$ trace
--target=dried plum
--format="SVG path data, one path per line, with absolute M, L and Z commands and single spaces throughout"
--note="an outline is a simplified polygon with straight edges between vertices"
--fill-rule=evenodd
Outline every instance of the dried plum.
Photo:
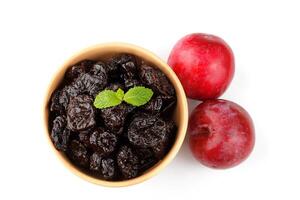
M 101 174 L 105 179 L 109 180 L 113 179 L 116 175 L 116 168 L 115 161 L 113 159 L 109 158 L 105 158 L 101 160 Z
M 141 65 L 139 72 L 139 76 L 141 81 L 146 85 L 147 85 L 158 92 L 164 95 L 169 96 L 174 96 L 175 92 L 175 90 L 173 86 L 168 79 L 165 74 L 158 69 L 152 67 L 144 63 L 144 64 Z
M 82 74 L 76 79 L 75 80 L 71 86 L 74 88 L 76 93 L 79 94 L 87 94 L 93 97 L 94 97 L 102 90 L 103 90 L 107 83 L 107 79 L 106 75 L 103 74 L 103 76 L 92 75 L 85 73 L 86 74 Z
M 140 83 L 137 79 L 137 66 L 136 59 L 133 55 L 127 54 L 119 54 L 111 59 L 111 65 L 115 67 L 117 69 L 119 69 L 121 78 L 124 82 L 125 87 L 128 88 L 138 85 L 140 85 Z
M 136 63 L 136 59 L 133 55 L 127 54 L 120 54 L 116 56 L 115 56 L 112 58 L 111 58 L 110 62 L 109 62 L 112 67 L 113 65 L 116 69 L 120 68 L 122 74 L 126 74 L 128 77 L 129 78 L 133 78 L 133 77 L 136 73 L 137 67 Z
M 103 109 L 101 109 L 100 114 L 104 122 L 104 125 L 111 131 L 115 133 L 121 133 L 123 130 L 123 128 L 126 116 L 134 109 L 134 107 L 130 105 L 123 103 L 117 106 Z
M 171 114 L 172 116 L 174 109 L 175 111 L 176 102 L 176 98 L 172 97 L 167 97 L 163 96 L 162 99 L 163 97 L 164 106 L 162 110 L 161 109 L 161 114 L 165 116 L 166 117 L 171 117 Z
M 80 92 L 75 86 L 74 88 L 74 84 L 70 84 L 72 85 L 67 85 L 63 88 L 63 92 L 65 92 L 65 93 L 68 98 L 69 99 L 71 98 L 69 97 L 74 97 L 79 95 L 80 93 Z
M 93 75 L 100 77 L 100 78 L 105 77 L 106 80 L 107 78 L 106 66 L 104 62 L 100 61 L 98 61 L 98 62 L 94 64 L 91 68 L 89 72 L 92 76 Z
M 146 148 L 136 148 L 135 151 L 138 157 L 139 161 L 139 163 L 140 171 L 144 171 L 152 167 L 158 161 L 155 156 L 154 151 L 153 153 L 152 149 Z
M 135 86 L 142 86 L 142 84 L 139 80 L 132 78 L 134 79 L 130 79 L 124 78 L 124 84 L 127 89 L 128 89 Z
M 57 150 L 66 151 L 69 140 L 70 132 L 66 127 L 66 123 L 67 124 L 65 116 L 58 116 L 54 119 L 51 133 L 51 139 L 54 145 Z
M 84 167 L 88 166 L 89 163 L 89 159 L 87 150 L 84 145 L 80 143 L 80 142 L 76 140 L 72 140 L 69 146 L 68 150 L 68 154 L 71 159 L 77 164 Z
M 70 100 L 67 111 L 67 126 L 70 130 L 75 131 L 80 131 L 94 126 L 96 122 L 95 119 L 95 112 L 92 103 L 92 98 L 86 95 L 78 95 L 80 96 L 72 97 Z
M 97 152 L 96 152 L 92 154 L 90 158 L 90 164 L 89 169 L 93 171 L 99 171 L 101 167 L 101 162 L 102 158 L 100 154 Z
M 54 112 L 64 113 L 67 109 L 69 102 L 69 101 L 71 97 L 75 97 L 79 95 L 81 93 L 80 90 L 75 87 L 71 84 L 72 85 L 67 85 L 63 88 L 54 92 L 51 99 L 50 111 L 56 111 Z
M 153 147 L 157 145 L 166 137 L 167 131 L 167 126 L 165 121 L 161 119 L 157 116 L 150 115 L 141 113 L 141 114 L 137 115 L 132 121 L 129 126 L 128 133 L 128 138 L 130 142 L 134 145 L 145 148 L 149 147 Z
M 89 147 L 90 145 L 89 139 L 90 133 L 89 135 L 89 130 L 85 131 L 83 131 L 79 132 L 78 137 L 79 141 L 86 147 Z
M 70 67 L 65 74 L 65 76 L 68 81 L 72 81 L 78 77 L 79 75 L 84 73 L 90 68 L 94 65 L 95 61 L 89 60 L 84 60 Z
M 120 170 L 124 178 L 127 179 L 133 178 L 137 176 L 139 171 L 139 165 L 138 156 L 134 154 L 133 150 L 128 146 L 122 146 L 119 151 L 117 155 L 117 163 Z
M 153 98 L 145 105 L 143 107 L 144 110 L 151 113 L 158 113 L 160 110 L 161 112 L 161 110 L 163 106 L 163 101 L 161 96 L 156 96 L 158 97 Z
M 64 113 L 67 107 L 68 103 L 68 95 L 65 90 L 56 90 L 52 95 L 51 99 L 50 110 L 52 112 Z
M 120 83 L 115 82 L 117 83 L 112 83 L 108 85 L 105 89 L 110 90 L 117 91 L 120 87 L 123 91 L 124 89 L 124 85 L 123 85 Z
M 106 155 L 114 151 L 117 144 L 117 139 L 116 135 L 102 128 L 97 128 L 97 129 L 93 131 L 89 138 L 89 142 L 91 147 L 96 151 L 102 155 Z
M 116 175 L 116 169 L 115 162 L 113 159 L 109 158 L 103 158 L 98 152 L 94 152 L 90 158 L 90 164 L 89 169 L 102 177 L 107 180 L 109 180 L 113 179 Z
M 167 132 L 166 137 L 164 137 L 162 141 L 159 142 L 156 146 L 152 147 L 152 149 L 156 157 L 156 158 L 160 159 L 166 154 L 170 147 L 173 142 L 175 136 L 174 132 L 176 129 L 176 123 L 175 125 L 174 121 L 171 120 L 166 122 L 166 130 Z

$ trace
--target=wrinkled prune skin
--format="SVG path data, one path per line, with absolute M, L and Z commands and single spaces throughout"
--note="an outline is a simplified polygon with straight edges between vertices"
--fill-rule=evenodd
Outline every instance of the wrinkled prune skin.
M 64 113 L 67 107 L 69 99 L 68 95 L 64 89 L 60 90 L 56 90 L 53 94 L 51 98 L 50 111 L 53 112 Z
M 78 141 L 76 140 L 72 140 L 69 146 L 68 150 L 68 154 L 71 159 L 77 164 L 83 167 L 87 167 L 89 163 L 89 158 L 87 150 L 85 146 Z
M 150 168 L 156 163 L 158 162 L 158 161 L 155 156 L 154 151 L 153 153 L 152 149 L 146 148 L 136 148 L 135 151 L 138 157 L 139 161 L 139 165 L 140 171 L 144 171 Z
M 89 169 L 99 175 L 103 178 L 107 180 L 109 180 L 113 179 L 116 175 L 117 170 L 116 169 L 116 165 L 114 160 L 110 158 L 104 158 L 97 152 L 96 152 L 92 154 L 90 158 L 90 162 Z
M 104 62 L 100 61 L 98 61 L 98 62 L 94 64 L 91 68 L 89 72 L 90 74 L 98 77 L 101 78 L 105 77 L 106 80 L 107 78 L 107 73 L 106 68 L 107 68 Z
M 86 147 L 88 148 L 90 145 L 89 138 L 90 134 L 88 133 L 90 132 L 88 129 L 87 131 L 83 131 L 79 132 L 78 136 L 78 140 Z
M 92 96 L 93 98 L 106 86 L 107 82 L 107 76 L 105 70 L 102 65 L 101 65 L 97 63 L 89 67 L 91 68 L 90 73 L 92 73 L 93 74 L 83 73 L 79 73 L 77 77 L 74 76 L 74 80 L 71 84 L 67 85 L 61 90 L 56 91 L 53 95 L 52 100 L 52 102 L 50 106 L 50 110 L 53 111 L 62 111 L 64 112 L 66 110 L 71 97 L 75 97 L 82 94 L 86 94 Z
M 129 146 L 128 146 L 125 145 L 120 148 L 118 153 L 117 156 L 117 163 L 122 175 L 125 179 L 128 179 L 133 178 L 137 176 L 139 171 L 139 164 L 138 157 Z
M 136 86 L 142 86 L 143 85 L 139 80 L 135 79 L 124 79 L 124 84 L 126 89 L 129 89 Z
M 122 73 L 128 78 L 131 79 L 136 75 L 137 70 L 137 66 L 135 57 L 129 54 L 122 54 L 118 56 L 120 57 L 116 57 L 117 63 L 121 68 Z
M 132 78 L 135 76 L 137 69 L 136 59 L 133 55 L 127 54 L 120 54 L 118 55 L 113 57 L 110 61 L 110 65 L 114 66 L 117 70 L 119 68 L 121 69 L 121 73 L 126 75 L 128 78 Z
M 134 86 L 141 85 L 137 78 L 137 64 L 136 59 L 133 55 L 127 54 L 119 54 L 111 59 L 111 65 L 115 66 L 116 69 L 119 69 L 121 78 L 124 82 L 124 84 L 127 89 Z
M 119 88 L 123 90 L 124 90 L 124 85 L 120 83 L 115 82 L 117 83 L 112 83 L 108 85 L 105 89 L 110 90 L 112 90 L 116 92 Z
M 67 125 L 66 118 L 65 116 L 58 116 L 54 119 L 50 137 L 56 149 L 62 151 L 66 151 L 69 140 L 70 134 L 70 130 L 67 129 L 66 126 Z
M 156 113 L 160 112 L 163 106 L 163 100 L 161 96 L 157 96 L 157 97 L 152 98 L 147 104 L 143 106 L 143 109 L 148 112 L 153 114 Z
M 100 114 L 104 122 L 104 124 L 108 129 L 114 133 L 119 134 L 123 131 L 123 128 L 126 116 L 134 109 L 134 107 L 125 103 L 122 103 L 118 105 L 117 106 L 103 109 L 101 109 Z
M 167 127 L 166 122 L 157 116 L 142 113 L 139 115 L 135 116 L 135 117 L 130 124 L 128 130 L 128 138 L 130 142 L 134 145 L 145 148 L 149 147 L 153 147 L 159 144 L 166 137 L 167 131 Z
M 68 98 L 69 100 L 70 98 L 71 97 L 75 97 L 79 95 L 80 93 L 80 91 L 76 88 L 75 88 L 73 84 L 69 85 L 66 85 L 63 89 L 63 90 L 66 94 Z
M 166 137 L 164 137 L 162 141 L 159 142 L 156 146 L 152 147 L 152 149 L 154 153 L 156 158 L 161 159 L 168 151 L 173 143 L 173 142 L 175 138 L 176 125 L 174 121 L 171 120 L 166 122 L 166 133 L 167 131 Z
M 75 93 L 78 94 L 87 94 L 93 97 L 95 97 L 99 92 L 103 90 L 107 83 L 107 77 L 103 75 L 103 76 L 92 75 L 85 73 L 86 74 L 82 74 L 76 79 L 75 80 L 71 86 L 71 87 L 75 89 Z
M 176 102 L 177 102 L 175 97 L 162 97 L 162 98 L 164 102 L 164 107 L 161 111 L 161 113 L 169 117 L 171 117 L 171 114 L 172 116 L 174 109 L 175 111 Z
M 101 167 L 101 162 L 102 158 L 100 154 L 98 152 L 94 152 L 91 156 L 90 158 L 90 162 L 89 169 L 93 171 L 99 171 Z
M 114 160 L 110 158 L 105 158 L 101 160 L 101 175 L 105 178 L 103 179 L 109 180 L 114 179 L 114 178 L 116 175 L 116 165 Z
M 102 128 L 96 128 L 92 133 L 89 138 L 89 142 L 91 147 L 96 151 L 102 155 L 107 155 L 111 153 L 115 150 L 117 143 L 117 139 L 116 135 Z
M 67 111 L 67 126 L 70 130 L 75 131 L 79 131 L 87 129 L 92 127 L 96 124 L 95 117 L 95 113 L 94 108 L 92 104 L 93 102 L 92 98 L 86 95 L 78 95 L 80 96 L 72 97 L 70 100 Z
M 79 75 L 84 73 L 95 64 L 95 61 L 89 60 L 84 60 L 70 67 L 65 74 L 65 78 L 69 81 L 72 81 L 78 77 Z
M 158 69 L 152 67 L 143 63 L 140 68 L 139 73 L 140 80 L 146 85 L 150 87 L 154 90 L 166 96 L 174 96 L 175 92 L 175 90 L 173 86 L 168 79 L 165 74 Z

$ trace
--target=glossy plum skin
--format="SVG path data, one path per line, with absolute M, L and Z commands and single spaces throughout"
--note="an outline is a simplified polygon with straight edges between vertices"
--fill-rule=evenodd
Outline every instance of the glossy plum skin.
M 235 103 L 225 100 L 208 100 L 196 107 L 190 117 L 188 131 L 190 148 L 195 158 L 205 165 L 212 168 L 223 169 L 233 167 L 239 164 L 247 158 L 253 149 L 255 141 L 255 134 L 253 122 L 249 114 L 240 106 Z
M 177 75 L 183 86 L 188 97 L 190 98 L 199 100 L 212 99 L 216 98 L 223 94 L 229 85 L 233 77 L 235 68 L 233 52 L 226 42 L 220 38 L 216 36 L 199 33 L 193 33 L 182 38 L 176 43 L 171 52 L 168 59 L 168 63 Z

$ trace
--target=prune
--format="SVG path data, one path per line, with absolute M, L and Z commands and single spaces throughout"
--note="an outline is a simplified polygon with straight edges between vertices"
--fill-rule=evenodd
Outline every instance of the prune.
M 115 148 L 117 144 L 117 139 L 116 135 L 102 128 L 97 128 L 97 129 L 93 131 L 89 138 L 89 142 L 91 147 L 96 151 L 102 155 L 107 155 L 115 150 Z
M 166 122 L 166 130 L 168 134 L 172 134 L 176 129 L 176 125 L 174 121 L 172 120 L 170 120 Z
M 64 113 L 67 109 L 69 101 L 70 98 L 78 95 L 81 93 L 82 93 L 78 88 L 74 87 L 74 84 L 70 84 L 72 85 L 67 85 L 63 88 L 54 92 L 51 99 L 50 111 L 56 111 L 54 112 Z
M 89 60 L 84 60 L 70 67 L 67 71 L 65 75 L 65 76 L 67 80 L 71 81 L 78 77 L 79 75 L 83 73 L 95 63 L 95 61 Z
M 92 103 L 92 98 L 86 95 L 78 95 L 80 96 L 72 97 L 70 100 L 67 111 L 67 126 L 70 130 L 75 131 L 80 131 L 94 126 L 96 122 L 95 119 L 95 112 Z
M 68 150 L 68 154 L 71 159 L 77 164 L 84 167 L 88 166 L 89 163 L 89 159 L 87 150 L 84 145 L 80 143 L 80 142 L 76 140 L 72 140 L 69 146 Z
M 107 82 L 107 78 L 104 74 L 103 76 L 92 75 L 85 73 L 86 74 L 82 74 L 76 79 L 75 80 L 71 86 L 74 88 L 77 94 L 88 94 L 93 97 L 94 97 L 106 86 Z
M 161 159 L 166 153 L 168 149 L 168 145 L 167 142 L 164 142 L 168 140 L 166 140 L 163 142 L 161 142 L 157 145 L 153 147 L 152 148 L 156 158 L 159 159 Z
M 174 112 L 171 112 L 175 109 L 176 103 L 176 98 L 172 97 L 161 97 L 163 98 L 164 106 L 164 107 L 161 112 L 164 113 L 168 113 L 172 114 Z
M 115 161 L 113 159 L 109 158 L 105 158 L 101 160 L 101 174 L 104 178 L 108 180 L 113 179 L 116 175 L 116 170 Z
M 122 54 L 117 58 L 117 62 L 120 67 L 121 67 L 121 72 L 122 70 L 123 74 L 127 76 L 127 78 L 133 78 L 135 76 L 137 69 L 136 62 L 136 58 L 134 56 L 127 54 Z
M 168 79 L 165 74 L 158 69 L 152 67 L 143 63 L 140 68 L 139 73 L 140 80 L 145 84 L 147 85 L 156 91 L 164 95 L 168 96 L 172 96 L 175 94 L 175 90 L 173 86 Z
M 151 113 L 157 113 L 162 109 L 163 105 L 163 101 L 161 96 L 156 96 L 158 97 L 153 98 L 145 105 L 143 107 L 144 110 Z
M 122 103 L 117 106 L 103 109 L 101 109 L 100 114 L 104 122 L 104 125 L 111 131 L 118 134 L 122 132 L 126 116 L 134 109 L 134 107 L 125 103 Z
M 116 169 L 115 162 L 113 159 L 109 158 L 103 158 L 98 152 L 94 152 L 90 158 L 90 164 L 89 169 L 94 172 L 96 172 L 97 175 L 99 175 L 105 179 L 109 180 L 114 178 L 116 175 Z
M 98 61 L 98 62 L 94 64 L 91 68 L 89 72 L 92 76 L 93 75 L 100 77 L 106 77 L 107 80 L 106 64 L 101 61 Z
M 172 96 L 166 96 L 161 95 L 154 97 L 145 105 L 141 108 L 149 113 L 153 114 L 160 113 L 160 115 L 165 117 L 167 118 L 171 117 L 172 114 L 176 104 L 176 98 Z
M 121 78 L 124 82 L 125 87 L 128 88 L 139 84 L 139 83 L 136 78 L 137 70 L 136 58 L 132 55 L 128 54 L 119 54 L 111 59 L 110 64 L 111 65 L 115 67 L 113 68 L 119 69 Z
M 124 84 L 127 89 L 128 89 L 135 86 L 142 86 L 142 84 L 139 80 L 135 79 L 130 79 L 124 78 Z
M 123 91 L 124 89 L 124 85 L 123 85 L 120 83 L 113 83 L 109 84 L 106 88 L 108 90 L 110 90 L 117 91 L 120 87 Z
M 64 113 L 67 107 L 68 103 L 68 95 L 64 89 L 60 90 L 56 90 L 52 95 L 51 99 L 50 110 L 51 112 L 55 112 Z
M 90 164 L 89 169 L 93 171 L 99 171 L 101 167 L 101 162 L 102 158 L 100 154 L 97 152 L 95 152 L 91 155 L 90 160 Z
M 74 88 L 74 84 L 70 84 L 72 85 L 67 85 L 63 88 L 63 92 L 65 92 L 65 93 L 69 100 L 71 98 L 69 97 L 74 97 L 80 94 L 80 92 L 75 86 Z
M 156 158 L 152 149 L 144 148 L 136 148 L 135 151 L 138 157 L 139 161 L 139 165 L 140 171 L 144 171 L 148 169 L 154 165 L 158 160 Z
M 137 68 L 136 63 L 136 59 L 133 55 L 127 54 L 120 54 L 114 57 L 110 60 L 110 65 L 115 66 L 115 68 L 121 68 L 121 72 L 124 74 L 125 74 L 130 78 L 131 78 L 135 75 Z
M 128 133 L 128 138 L 130 142 L 134 145 L 145 148 L 149 147 L 153 147 L 157 145 L 166 137 L 167 131 L 167 126 L 165 121 L 156 116 L 155 116 L 142 113 L 138 115 L 137 115 L 132 121 L 129 126 Z
M 173 142 L 175 135 L 174 131 L 176 130 L 176 126 L 174 122 L 171 120 L 166 122 L 166 130 L 167 132 L 166 137 L 164 137 L 162 141 L 159 142 L 156 146 L 152 147 L 152 149 L 156 157 L 156 158 L 160 159 L 166 154 L 170 147 Z
M 89 130 L 85 131 L 83 131 L 79 132 L 78 137 L 79 141 L 86 147 L 89 147 L 90 145 L 89 139 L 90 133 L 89 135 Z
M 65 116 L 58 116 L 54 119 L 51 133 L 51 139 L 54 145 L 57 150 L 66 151 L 69 140 L 70 132 L 66 127 L 66 123 L 67 124 Z
M 117 155 L 117 163 L 120 170 L 124 178 L 127 179 L 133 178 L 137 176 L 139 171 L 139 163 L 138 158 L 137 156 L 129 146 L 122 146 L 119 151 Z

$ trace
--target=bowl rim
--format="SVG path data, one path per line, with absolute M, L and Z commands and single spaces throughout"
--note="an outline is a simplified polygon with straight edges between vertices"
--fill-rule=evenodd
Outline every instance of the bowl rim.
M 43 103 L 43 109 L 42 111 L 45 131 L 48 142 L 52 149 L 55 153 L 61 162 L 74 174 L 83 179 L 95 184 L 104 186 L 109 187 L 121 187 L 133 185 L 143 182 L 158 174 L 162 170 L 174 159 L 183 143 L 186 134 L 188 123 L 188 108 L 187 99 L 182 85 L 174 71 L 173 71 L 169 65 L 153 53 L 143 48 L 136 45 L 131 44 L 122 42 L 110 42 L 108 43 L 104 43 L 93 45 L 78 51 L 74 54 L 61 65 L 58 68 L 50 80 L 47 87 L 46 92 Z M 48 107 L 52 92 L 53 92 L 52 86 L 54 82 L 60 74 L 62 70 L 66 69 L 70 62 L 86 52 L 95 51 L 102 49 L 108 48 L 112 48 L 114 47 L 120 47 L 133 50 L 138 51 L 146 57 L 146 55 L 148 60 L 154 61 L 159 64 L 160 69 L 164 68 L 164 74 L 171 80 L 176 92 L 177 102 L 181 102 L 180 110 L 176 111 L 180 113 L 181 117 L 180 125 L 177 131 L 177 136 L 173 145 L 168 153 L 162 159 L 157 165 L 153 166 L 150 170 L 143 174 L 139 176 L 132 179 L 119 181 L 108 181 L 97 178 L 89 175 L 83 172 L 78 169 L 69 161 L 63 156 L 63 153 L 56 150 L 50 138 L 48 127 Z

